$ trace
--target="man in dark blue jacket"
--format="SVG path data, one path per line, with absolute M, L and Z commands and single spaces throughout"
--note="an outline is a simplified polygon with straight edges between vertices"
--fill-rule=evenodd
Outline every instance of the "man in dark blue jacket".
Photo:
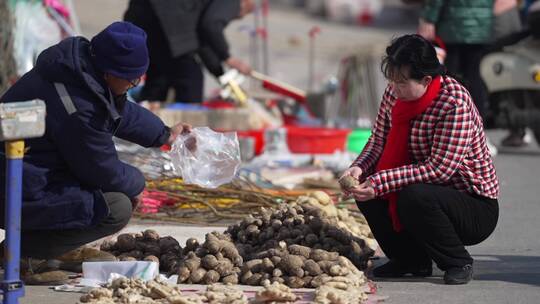
M 113 135 L 145 147 L 158 147 L 173 141 L 180 132 L 189 132 L 190 126 L 181 124 L 169 128 L 155 115 L 136 104 L 126 101 L 126 91 L 137 83 L 147 69 L 149 62 L 145 31 L 128 22 L 115 22 L 89 41 L 82 37 L 68 38 L 42 52 L 37 59 L 35 67 L 27 73 L 1 97 L 0 102 L 12 102 L 36 99 L 43 99 L 46 104 L 46 134 L 40 138 L 27 140 L 28 150 L 24 157 L 22 227 L 22 256 L 43 259 L 68 259 L 81 261 L 95 254 L 102 258 L 107 257 L 102 253 L 76 249 L 87 243 L 117 232 L 127 224 L 145 186 L 145 179 L 139 170 L 119 160 L 113 141 Z M 5 183 L 5 152 L 0 149 L 0 185 Z M 0 210 L 4 211 L 4 195 L 0 195 Z

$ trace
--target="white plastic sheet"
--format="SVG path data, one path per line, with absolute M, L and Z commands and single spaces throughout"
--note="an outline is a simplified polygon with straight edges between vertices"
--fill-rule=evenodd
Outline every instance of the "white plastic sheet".
M 216 188 L 224 184 L 231 182 L 235 177 L 241 164 L 239 143 L 236 132 L 221 133 L 215 132 L 207 127 L 194 128 L 191 133 L 184 135 L 180 135 L 172 145 L 171 156 L 177 174 L 181 175 L 186 183 L 191 184 L 195 184 L 207 188 Z
M 82 264 L 83 272 L 83 277 L 88 281 L 103 283 L 107 282 L 110 278 L 112 274 L 115 274 L 129 278 L 137 278 L 146 281 L 156 278 L 159 274 L 159 266 L 156 262 L 142 261 L 123 261 L 121 262 L 86 262 Z

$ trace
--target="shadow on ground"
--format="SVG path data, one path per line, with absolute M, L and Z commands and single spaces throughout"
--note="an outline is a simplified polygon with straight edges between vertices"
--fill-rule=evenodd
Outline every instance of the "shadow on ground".
M 474 281 L 497 281 L 535 286 L 540 286 L 540 256 L 495 255 L 483 255 L 481 256 L 472 256 L 475 260 L 474 265 Z M 418 282 L 431 283 L 437 285 L 445 284 L 442 279 L 443 272 L 438 269 L 434 266 L 434 272 L 432 277 L 420 278 L 407 277 L 392 279 L 388 279 L 372 278 L 377 282 Z M 383 264 L 388 261 L 385 257 L 375 264 L 378 266 Z
M 540 286 L 540 256 L 527 256 L 505 255 L 485 255 L 476 260 L 474 265 L 475 269 L 474 279 L 481 281 L 499 281 L 536 286 Z

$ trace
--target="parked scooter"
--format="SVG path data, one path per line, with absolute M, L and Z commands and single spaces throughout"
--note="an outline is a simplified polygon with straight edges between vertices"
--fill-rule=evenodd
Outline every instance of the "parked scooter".
M 525 128 L 531 128 L 538 143 L 540 143 L 540 0 L 531 6 L 527 18 L 528 31 L 502 39 L 507 42 L 501 51 L 489 54 L 481 61 L 480 72 L 490 94 L 490 110 L 495 116 L 495 126 L 508 128 L 512 134 L 523 137 Z

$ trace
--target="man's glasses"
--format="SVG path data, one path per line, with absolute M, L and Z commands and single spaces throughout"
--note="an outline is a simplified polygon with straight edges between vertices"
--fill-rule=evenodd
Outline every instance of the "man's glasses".
M 129 81 L 130 85 L 133 87 L 137 87 L 140 83 L 141 82 L 141 78 L 139 76 L 139 78 Z

